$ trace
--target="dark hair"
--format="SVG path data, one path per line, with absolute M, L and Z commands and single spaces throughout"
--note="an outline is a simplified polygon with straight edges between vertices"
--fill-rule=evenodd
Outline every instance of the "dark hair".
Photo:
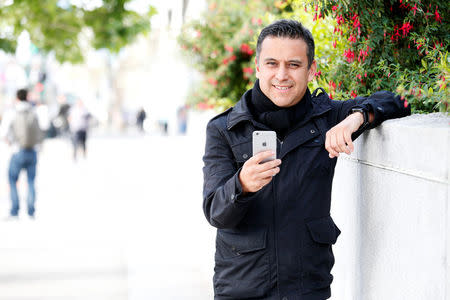
M 309 68 L 314 60 L 314 49 L 315 49 L 313 36 L 309 30 L 303 26 L 300 22 L 293 20 L 282 19 L 274 22 L 266 27 L 262 29 L 257 41 L 256 53 L 256 57 L 259 61 L 259 55 L 261 51 L 262 43 L 266 37 L 277 37 L 295 39 L 300 39 L 304 41 L 307 46 L 308 68 Z
M 16 94 L 16 97 L 21 101 L 27 101 L 28 90 L 26 89 L 19 89 Z

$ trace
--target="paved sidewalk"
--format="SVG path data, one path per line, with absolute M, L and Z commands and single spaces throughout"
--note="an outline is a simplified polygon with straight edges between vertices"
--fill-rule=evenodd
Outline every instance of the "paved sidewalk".
M 67 141 L 55 139 L 47 141 L 40 157 L 37 181 L 37 220 L 31 221 L 23 214 L 18 221 L 0 221 L 0 300 L 106 299 L 110 300 L 167 299 L 212 299 L 212 283 L 214 240 L 214 230 L 207 223 L 202 212 L 202 187 L 201 158 L 204 148 L 204 140 L 200 137 L 119 136 L 115 137 L 93 137 L 88 144 L 89 152 L 87 160 L 72 162 L 70 145 Z M 8 158 L 2 145 L 0 151 L 0 217 L 6 215 L 9 209 L 9 202 L 5 175 Z M 24 197 L 26 190 L 25 177 L 21 177 L 20 188 Z M 22 214 L 25 210 L 25 201 L 21 201 Z

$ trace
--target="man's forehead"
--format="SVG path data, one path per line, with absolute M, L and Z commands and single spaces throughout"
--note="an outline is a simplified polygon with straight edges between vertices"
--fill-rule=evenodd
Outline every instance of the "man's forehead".
M 294 39 L 286 37 L 282 37 L 268 36 L 263 41 L 261 45 L 261 53 L 266 52 L 277 52 L 281 50 L 284 52 L 290 52 L 294 53 L 305 52 L 307 51 L 307 46 L 306 42 L 302 39 Z

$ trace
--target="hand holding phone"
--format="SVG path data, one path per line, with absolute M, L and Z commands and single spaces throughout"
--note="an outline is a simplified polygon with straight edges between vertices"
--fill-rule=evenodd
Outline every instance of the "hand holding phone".
M 239 177 L 244 193 L 251 192 L 257 192 L 270 182 L 275 175 L 280 171 L 279 165 L 281 164 L 281 160 L 276 159 L 276 135 L 274 131 L 273 133 L 263 132 L 263 133 L 255 131 L 253 134 L 253 156 L 245 162 L 240 172 Z

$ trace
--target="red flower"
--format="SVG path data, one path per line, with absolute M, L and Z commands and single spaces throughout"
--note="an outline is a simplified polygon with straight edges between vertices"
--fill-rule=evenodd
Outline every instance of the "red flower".
M 222 61 L 223 64 L 226 65 L 229 63 L 229 59 L 228 58 L 224 58 Z
M 336 5 L 332 7 L 332 10 L 335 11 L 338 9 L 338 5 L 337 7 Z
M 354 91 L 351 92 L 351 97 L 356 98 L 357 96 L 356 92 Z
M 218 82 L 215 78 L 208 78 L 208 82 L 214 86 L 217 86 Z
M 435 14 L 435 20 L 440 23 L 441 23 L 441 19 L 442 20 L 437 9 L 437 5 L 436 7 Z
M 416 15 L 417 7 L 417 3 L 415 3 L 415 5 L 411 10 L 415 11 L 414 12 L 414 17 Z
M 332 45 L 333 45 L 333 48 L 336 48 L 337 44 L 336 40 L 335 40 Z
M 355 13 L 353 17 L 352 16 L 352 20 L 355 22 L 353 22 L 353 26 L 356 30 L 357 27 L 359 30 L 360 26 L 359 18 L 358 14 Z
M 356 37 L 352 35 L 349 35 L 351 36 L 347 39 L 352 43 L 355 43 L 356 41 Z
M 408 102 L 406 99 L 404 102 L 404 106 L 405 108 L 408 107 Z
M 250 47 L 248 44 L 243 43 L 240 48 L 241 52 L 249 55 L 252 55 L 254 52 Z
M 233 47 L 229 46 L 230 45 L 225 45 L 224 47 L 226 51 L 230 52 L 231 54 L 234 50 Z
M 329 82 L 330 90 L 332 91 L 336 89 L 336 83 L 332 81 Z
M 235 60 L 236 60 L 236 55 L 231 55 L 233 56 L 229 57 L 229 61 L 231 62 Z
M 315 72 L 315 76 L 317 77 L 322 75 L 320 74 L 322 74 L 320 70 L 317 72 Z
M 406 22 L 408 23 L 404 23 L 402 27 L 400 28 L 403 32 L 403 37 L 405 37 L 413 27 L 410 23 L 411 22 Z
M 347 60 L 349 63 L 353 62 L 355 56 L 353 51 L 350 49 L 344 51 L 344 55 L 347 59 Z
M 197 103 L 197 109 L 202 110 L 206 110 L 210 108 L 211 106 L 209 105 L 205 102 L 199 102 L 201 103 Z M 205 101 L 207 101 L 206 99 Z
M 251 67 L 245 67 L 247 68 L 243 68 L 243 72 L 251 75 L 252 73 L 253 75 L 253 68 Z

